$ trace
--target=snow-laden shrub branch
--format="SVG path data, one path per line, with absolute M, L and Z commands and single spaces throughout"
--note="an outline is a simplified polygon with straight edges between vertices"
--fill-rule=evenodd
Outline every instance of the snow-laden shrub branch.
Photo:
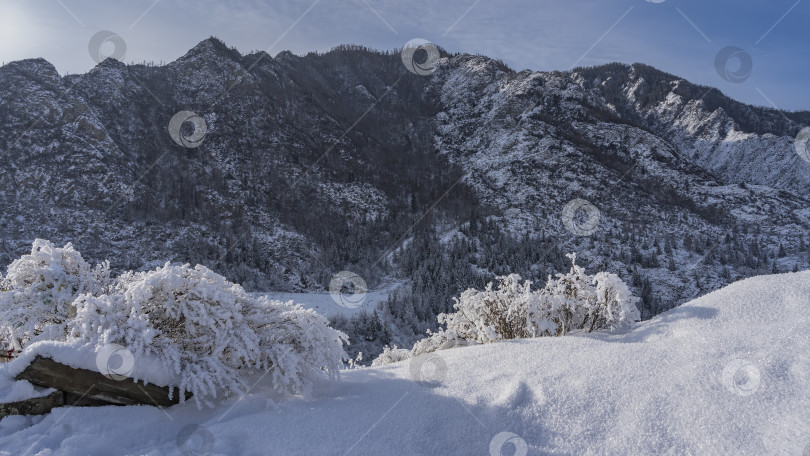
M 626 284 L 616 274 L 601 272 L 593 276 L 587 275 L 581 266 L 576 265 L 576 254 L 572 253 L 567 255 L 572 260 L 571 268 L 567 274 L 557 274 L 556 279 L 549 277 L 544 288 L 533 294 L 528 307 L 528 329 L 533 336 L 564 335 L 571 331 L 580 330 L 590 331 L 616 328 L 629 325 L 639 320 L 640 315 L 636 305 L 639 299 L 633 296 Z
M 454 298 L 454 307 L 458 312 L 447 314 L 439 314 L 438 319 L 440 324 L 444 324 L 451 333 L 454 339 L 458 339 L 483 343 L 493 342 L 499 340 L 529 337 L 526 322 L 529 303 L 532 297 L 530 290 L 531 282 L 527 281 L 521 284 L 519 275 L 513 274 L 501 278 L 497 288 L 493 288 L 493 284 L 489 283 L 484 291 L 469 289 L 463 292 L 459 298 Z
M 95 296 L 102 294 L 111 285 L 109 263 L 105 262 L 92 268 L 73 247 L 70 242 L 60 249 L 47 240 L 36 239 L 32 246 L 31 253 L 23 256 L 10 264 L 7 269 L 7 273 L 0 283 L 0 336 L 11 349 L 20 350 L 30 343 L 40 340 L 64 339 L 66 330 L 65 323 L 75 316 L 75 310 L 71 304 L 78 295 L 86 293 Z
M 411 356 L 411 350 L 401 349 L 396 346 L 390 347 L 387 345 L 383 347 L 383 351 L 377 358 L 372 361 L 372 367 L 393 363 L 409 359 Z
M 198 405 L 213 405 L 213 399 L 246 392 L 248 376 L 264 373 L 278 392 L 286 394 L 306 394 L 321 376 L 336 376 L 346 355 L 343 346 L 348 336 L 329 327 L 326 319 L 315 312 L 296 305 L 250 296 L 242 288 L 203 266 L 175 265 L 168 263 L 152 271 L 123 273 L 114 283 L 109 280 L 107 263 L 93 270 L 70 245 L 58 250 L 48 242 L 37 240 L 31 253 L 11 264 L 0 295 L 0 327 L 6 336 L 15 336 L 22 346 L 35 339 L 62 341 L 81 347 L 94 347 L 96 352 L 110 344 L 122 345 L 134 355 L 136 380 L 150 381 L 153 377 L 142 366 L 158 366 L 157 378 L 168 379 L 168 386 L 179 388 L 181 402 L 187 392 L 192 392 Z
M 221 276 L 202 266 L 194 267 L 167 264 L 155 270 L 127 277 L 127 283 L 121 285 L 124 293 L 93 298 L 83 294 L 74 302 L 78 314 L 70 324 L 70 337 L 86 341 L 99 347 L 113 343 L 127 347 L 136 359 L 156 359 L 173 376 L 179 378 L 181 397 L 185 391 L 191 391 L 197 401 L 215 398 L 222 391 L 243 392 L 246 386 L 238 370 L 257 363 L 259 356 L 258 337 L 246 323 L 242 310 L 250 305 L 251 298 L 237 285 L 228 282 Z
M 311 309 L 305 309 L 292 301 L 282 302 L 262 297 L 250 305 L 245 313 L 248 325 L 255 331 L 258 339 L 258 357 L 256 361 L 257 368 L 270 372 L 274 387 L 279 393 L 294 394 L 307 394 L 312 386 L 315 379 L 325 373 L 331 377 L 336 376 L 343 365 L 342 360 L 348 357 L 343 348 L 343 343 L 348 344 L 348 336 L 330 327 L 328 321 L 325 317 Z
M 114 343 L 127 347 L 137 359 L 156 360 L 176 379 L 182 398 L 185 391 L 191 391 L 198 404 L 212 405 L 210 400 L 222 394 L 242 394 L 246 389 L 245 376 L 260 371 L 265 371 L 278 392 L 290 394 L 306 394 L 320 375 L 336 375 L 346 352 L 342 348 L 347 336 L 329 327 L 326 319 L 314 312 L 289 303 L 253 298 L 240 287 L 203 266 L 175 265 L 167 264 L 152 271 L 124 275 L 117 286 L 118 294 L 95 298 L 84 295 L 75 301 L 77 316 L 71 323 L 71 336 L 99 346 Z
M 615 274 L 601 272 L 593 276 L 587 275 L 583 267 L 576 265 L 576 254 L 568 254 L 572 264 L 568 273 L 549 277 L 545 287 L 532 292 L 530 280 L 521 282 L 521 277 L 516 274 L 499 277 L 497 287 L 490 282 L 484 291 L 469 289 L 453 300 L 456 312 L 438 315 L 438 320 L 445 328 L 416 343 L 411 351 L 411 356 L 461 345 L 489 343 L 508 339 L 564 335 L 572 331 L 588 331 L 612 329 L 629 325 L 640 319 L 636 303 L 640 300 L 633 296 L 625 283 Z M 395 357 L 385 352 L 373 362 L 377 365 L 402 360 L 402 353 Z

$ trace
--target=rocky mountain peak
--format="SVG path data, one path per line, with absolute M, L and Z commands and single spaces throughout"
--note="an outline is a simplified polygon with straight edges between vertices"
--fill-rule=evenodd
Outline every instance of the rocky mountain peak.
M 238 50 L 229 47 L 222 41 L 218 38 L 213 36 L 201 41 L 188 51 L 188 52 L 178 59 L 179 60 L 200 56 L 211 57 L 228 57 L 232 58 L 236 56 L 242 57 Z
M 0 67 L 0 77 L 7 78 L 15 78 L 34 80 L 44 84 L 58 84 L 61 77 L 55 67 L 49 62 L 42 58 L 37 58 L 33 59 L 28 59 L 10 62 Z
M 398 55 L 349 46 L 298 57 L 283 52 L 246 71 L 262 53 L 244 55 L 209 37 L 173 63 L 158 67 L 104 61 L 87 74 L 62 79 L 72 88 L 69 94 L 51 65 L 41 59 L 12 63 L 0 68 L 0 155 L 5 170 L 0 176 L 0 242 L 14 259 L 37 237 L 76 244 L 89 258 L 109 258 L 118 269 L 141 269 L 170 260 L 204 264 L 253 289 L 323 290 L 336 270 L 358 270 L 373 288 L 384 280 L 403 281 L 421 273 L 421 264 L 439 264 L 453 247 L 452 273 L 475 282 L 513 271 L 538 280 L 559 267 L 560 251 L 577 251 L 589 268 L 603 268 L 631 278 L 636 291 L 643 293 L 649 314 L 763 269 L 785 270 L 808 263 L 804 237 L 810 225 L 810 166 L 796 155 L 791 140 L 809 113 L 785 113 L 741 104 L 721 94 L 642 64 L 611 64 L 565 72 L 516 72 L 497 60 L 482 56 L 444 54 L 435 73 L 424 77 L 407 72 Z M 205 119 L 207 130 L 199 148 L 186 149 L 169 136 L 169 120 L 180 110 L 192 110 Z M 598 212 L 598 228 L 589 236 L 574 236 L 560 217 L 567 203 L 586 199 Z M 414 283 L 427 284 L 415 302 L 451 303 L 447 285 L 435 271 Z M 488 245 L 498 238 L 499 252 L 476 253 L 474 245 Z M 509 242 L 538 248 L 518 258 Z M 700 259 L 719 239 L 724 242 L 709 259 Z M 428 247 L 431 232 L 443 240 Z M 433 309 L 417 310 L 427 322 Z M 438 255 L 427 259 L 419 256 L 424 249 Z M 477 285 L 454 279 L 456 286 Z

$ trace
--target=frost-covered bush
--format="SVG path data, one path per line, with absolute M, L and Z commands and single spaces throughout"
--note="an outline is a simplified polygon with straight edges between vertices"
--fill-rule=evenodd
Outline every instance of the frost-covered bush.
M 534 298 L 529 280 L 521 283 L 521 278 L 517 273 L 499 278 L 498 288 L 494 288 L 493 283 L 489 283 L 484 291 L 472 289 L 465 290 L 458 298 L 454 298 L 454 308 L 456 312 L 437 315 L 438 322 L 446 328 L 437 332 L 428 331 L 429 336 L 417 342 L 410 352 L 413 357 L 438 350 L 477 343 L 482 344 L 508 339 L 531 337 L 532 335 L 527 324 L 529 304 Z
M 529 336 L 526 323 L 528 303 L 531 297 L 530 288 L 531 284 L 528 280 L 521 284 L 519 275 L 514 274 L 499 278 L 498 288 L 494 288 L 490 282 L 484 291 L 469 289 L 463 292 L 459 298 L 454 298 L 454 313 L 438 315 L 439 323 L 446 325 L 446 331 L 454 337 L 450 338 L 486 343 L 504 339 L 524 338 Z
M 77 312 L 76 319 L 71 322 L 71 337 L 85 340 L 99 347 L 113 343 L 126 347 L 138 359 L 159 361 L 169 374 L 178 378 L 181 397 L 190 390 L 198 401 L 216 396 L 223 391 L 244 391 L 244 381 L 238 370 L 258 359 L 258 338 L 245 322 L 243 308 L 250 299 L 242 289 L 202 266 L 194 267 L 172 265 L 168 264 L 143 274 L 123 285 L 123 293 L 98 297 L 83 295 L 74 302 Z
M 607 328 L 612 329 L 629 326 L 640 319 L 640 313 L 636 305 L 640 299 L 632 295 L 627 285 L 615 274 L 604 272 L 599 272 L 592 281 L 596 289 L 596 307 L 593 318 L 593 322 L 590 330 Z
M 396 346 L 390 347 L 387 345 L 383 347 L 383 351 L 377 358 L 373 360 L 371 366 L 380 366 L 397 362 L 406 360 L 411 358 L 411 351 L 406 349 L 401 349 Z
M 12 348 L 19 350 L 35 340 L 64 340 L 66 336 L 65 323 L 75 315 L 75 310 L 71 304 L 79 294 L 100 295 L 106 291 L 110 283 L 109 262 L 104 262 L 93 269 L 69 243 L 60 249 L 47 240 L 35 239 L 31 252 L 14 261 L 8 266 L 6 275 L 0 282 L 0 337 Z
M 311 309 L 305 309 L 291 301 L 281 302 L 263 297 L 247 304 L 245 314 L 248 325 L 256 333 L 258 340 L 258 358 L 255 365 L 259 369 L 268 371 L 275 389 L 280 393 L 293 394 L 307 394 L 317 379 L 322 375 L 336 376 L 342 366 L 342 359 L 348 357 L 343 348 L 344 343 L 348 345 L 348 336 L 330 327 L 328 321 L 325 317 Z
M 245 376 L 265 370 L 278 391 L 291 394 L 305 394 L 321 374 L 335 375 L 345 352 L 341 348 L 346 336 L 328 327 L 326 320 L 317 314 L 287 303 L 253 298 L 238 285 L 202 266 L 176 265 L 167 264 L 153 271 L 124 275 L 116 287 L 118 294 L 99 296 L 82 295 L 74 303 L 77 310 L 76 318 L 70 323 L 71 337 L 99 346 L 113 343 L 122 345 L 132 352 L 136 360 L 155 361 L 174 379 L 182 400 L 186 391 L 192 392 L 198 404 L 212 405 L 211 399 L 226 395 L 243 393 L 247 388 Z
M 454 308 L 456 312 L 438 315 L 437 319 L 445 328 L 437 332 L 428 331 L 428 337 L 415 343 L 410 354 L 413 357 L 443 349 L 473 344 L 482 344 L 507 339 L 530 337 L 534 335 L 528 324 L 530 304 L 536 298 L 531 291 L 531 282 L 527 281 L 520 283 L 521 278 L 517 273 L 499 278 L 498 288 L 494 288 L 493 283 L 489 283 L 485 290 L 466 289 L 458 298 L 454 298 Z
M 585 328 L 590 317 L 594 313 L 596 304 L 595 291 L 591 283 L 594 278 L 587 275 L 581 266 L 576 265 L 576 254 L 567 254 L 572 262 L 571 268 L 567 274 L 557 273 L 555 279 L 549 277 L 544 289 L 537 293 L 529 311 L 531 330 L 534 336 L 553 335 L 564 335 L 570 331 Z
M 639 299 L 633 296 L 625 283 L 615 274 L 601 272 L 593 276 L 586 275 L 584 268 L 576 265 L 576 254 L 569 254 L 572 264 L 568 273 L 549 277 L 544 289 L 531 292 L 531 281 L 521 282 L 521 276 L 514 274 L 498 278 L 497 288 L 490 282 L 484 291 L 472 289 L 465 290 L 455 301 L 453 313 L 438 315 L 438 321 L 446 328 L 416 343 L 411 351 L 412 356 L 460 345 L 489 343 L 501 340 L 520 338 L 564 335 L 572 331 L 590 331 L 622 327 L 639 320 L 639 312 L 636 306 Z
M 564 335 L 573 330 L 585 330 L 589 331 L 615 328 L 628 325 L 639 320 L 640 314 L 635 304 L 640 300 L 633 296 L 624 282 L 614 274 L 602 272 L 590 277 L 581 266 L 576 265 L 576 255 L 572 253 L 567 255 L 572 260 L 571 268 L 567 274 L 557 274 L 555 279 L 549 278 L 544 288 L 537 293 L 531 301 L 528 312 L 529 319 L 528 326 L 533 336 L 556 335 Z
M 329 327 L 326 319 L 315 312 L 296 305 L 251 296 L 240 286 L 202 266 L 168 264 L 148 272 L 128 272 L 111 281 L 108 262 L 92 268 L 70 244 L 58 249 L 48 241 L 36 239 L 30 253 L 13 262 L 0 282 L 0 336 L 15 348 L 22 349 L 38 340 L 61 341 L 83 353 L 88 347 L 99 353 L 110 344 L 120 344 L 132 353 L 136 364 L 132 372 L 133 380 L 154 381 L 157 377 L 164 385 L 179 389 L 181 402 L 190 391 L 198 404 L 212 405 L 214 398 L 243 393 L 247 388 L 247 376 L 265 375 L 279 393 L 305 395 L 322 376 L 336 376 L 346 355 L 342 345 L 348 342 L 346 335 Z

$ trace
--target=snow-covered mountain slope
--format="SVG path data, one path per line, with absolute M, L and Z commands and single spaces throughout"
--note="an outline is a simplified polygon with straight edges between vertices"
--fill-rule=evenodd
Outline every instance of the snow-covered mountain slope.
M 211 37 L 168 65 L 128 65 L 108 59 L 84 75 L 60 76 L 51 64 L 40 59 L 9 63 L 0 69 L 0 265 L 18 257 L 36 237 L 76 244 L 90 260 L 110 259 L 114 270 L 151 268 L 169 261 L 203 264 L 254 291 L 325 291 L 333 274 L 347 269 L 363 277 L 373 290 L 389 279 L 411 284 L 417 299 L 406 297 L 400 301 L 431 303 L 410 313 L 417 321 L 398 322 L 420 333 L 453 304 L 451 297 L 468 286 L 480 286 L 498 274 L 518 272 L 538 282 L 554 271 L 563 252 L 576 251 L 590 270 L 610 270 L 628 281 L 643 301 L 644 318 L 744 277 L 810 267 L 810 165 L 793 150 L 793 137 L 810 122 L 810 115 L 753 107 L 643 65 L 613 64 L 564 72 L 516 71 L 486 56 L 443 54 L 433 75 L 410 74 L 398 54 L 345 45 L 323 54 L 242 54 Z M 421 229 L 438 232 L 443 241 L 469 231 L 451 262 L 460 265 L 451 283 L 439 283 L 440 275 L 428 270 L 419 278 L 398 260 Z M 168 135 L 169 120 L 180 110 L 196 111 L 208 125 L 201 146 L 185 150 Z M 498 232 L 487 238 L 469 228 L 477 217 L 517 236 L 545 237 L 550 246 L 528 259 L 508 248 Z M 561 214 L 569 201 L 587 200 L 597 212 L 593 233 L 580 237 L 566 227 Z M 436 265 L 437 257 L 452 254 L 437 248 L 412 263 Z
M 583 252 L 592 267 L 615 271 L 626 277 L 639 272 L 653 282 L 653 295 L 664 309 L 731 282 L 719 275 L 727 264 L 736 278 L 748 268 L 729 265 L 735 261 L 704 261 L 704 251 L 691 253 L 678 241 L 693 235 L 714 239 L 705 246 L 720 258 L 737 255 L 742 250 L 720 240 L 725 237 L 757 238 L 769 245 L 800 245 L 803 232 L 794 228 L 810 224 L 807 196 L 810 185 L 810 165 L 795 153 L 792 136 L 809 119 L 807 113 L 786 113 L 738 104 L 713 89 L 694 86 L 685 81 L 646 66 L 614 64 L 569 72 L 515 72 L 487 57 L 461 55 L 446 60 L 433 77 L 427 92 L 441 101 L 435 119 L 435 148 L 465 171 L 465 179 L 483 203 L 499 209 L 500 222 L 516 233 L 541 232 L 554 236 L 565 250 Z M 562 208 L 575 198 L 589 201 L 595 209 L 598 226 L 590 236 L 575 237 L 562 221 Z M 669 238 L 675 253 L 659 258 L 657 245 Z M 790 259 L 804 268 L 804 253 Z M 649 255 L 657 257 L 654 261 L 638 260 Z M 776 270 L 788 270 L 783 262 Z
M 793 148 L 796 124 L 810 124 L 810 112 L 784 113 L 777 110 L 732 103 L 716 89 L 694 85 L 685 80 L 642 64 L 626 65 L 613 64 L 577 71 L 575 75 L 584 87 L 591 88 L 604 97 L 610 110 L 645 126 L 677 147 L 683 155 L 730 181 L 741 181 L 806 192 L 810 187 L 810 175 L 804 169 L 804 164 Z
M 181 454 L 177 444 L 196 430 L 190 442 L 199 454 L 293 455 L 438 455 L 513 454 L 670 455 L 800 455 L 810 444 L 810 357 L 806 348 L 810 346 L 810 271 L 750 278 L 680 306 L 622 333 L 580 335 L 508 342 L 439 351 L 431 358 L 420 358 L 383 367 L 346 371 L 341 382 L 323 385 L 313 398 L 272 403 L 268 385 L 262 380 L 245 399 L 225 401 L 215 409 L 198 412 L 191 403 L 162 410 L 148 407 L 60 408 L 44 418 L 9 417 L 0 422 L 0 455 L 70 455 Z M 502 453 L 497 453 L 500 442 L 507 442 Z

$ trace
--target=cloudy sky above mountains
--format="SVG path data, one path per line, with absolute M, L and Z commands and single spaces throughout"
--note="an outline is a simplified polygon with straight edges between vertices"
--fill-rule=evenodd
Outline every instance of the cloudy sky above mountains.
M 212 34 L 244 53 L 262 49 L 273 55 L 285 49 L 301 54 L 311 51 L 324 51 L 343 43 L 356 43 L 379 49 L 396 49 L 417 36 L 438 44 L 451 51 L 478 53 L 503 60 L 515 69 L 560 70 L 615 61 L 646 63 L 701 84 L 717 87 L 732 97 L 753 104 L 792 110 L 810 110 L 810 59 L 806 56 L 810 39 L 810 1 L 780 0 L 742 2 L 738 0 L 513 0 L 447 0 L 440 2 L 424 0 L 266 0 L 149 0 L 103 2 L 79 0 L 0 0 L 0 62 L 36 57 L 46 58 L 62 73 L 84 73 L 96 64 L 87 48 L 92 36 L 103 29 L 116 33 L 126 44 L 125 62 L 170 62 Z M 101 50 L 112 52 L 111 42 Z

